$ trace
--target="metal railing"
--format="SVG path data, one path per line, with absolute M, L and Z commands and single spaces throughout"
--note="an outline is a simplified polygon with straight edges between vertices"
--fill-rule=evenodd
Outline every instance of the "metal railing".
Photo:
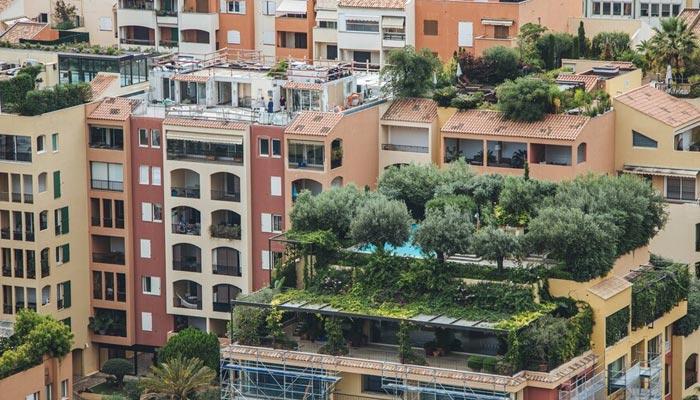
M 119 191 L 122 192 L 123 190 L 123 182 L 119 181 L 104 180 L 92 179 L 91 182 L 91 188 L 97 190 Z
M 27 241 L 34 242 L 35 240 L 35 235 L 33 231 L 26 231 L 25 233 L 25 237 Z
M 171 196 L 174 197 L 189 198 L 193 198 L 200 199 L 200 189 L 193 187 L 171 187 Z
M 235 276 L 239 277 L 242 276 L 240 266 L 225 265 L 217 264 L 213 264 L 212 268 L 213 274 L 220 275 Z
M 118 253 L 114 252 L 106 253 L 102 253 L 92 252 L 92 258 L 93 262 L 111 264 L 121 265 L 125 265 L 125 257 L 124 253 Z
M 391 40 L 404 41 L 407 34 L 403 33 L 383 33 L 383 39 L 386 40 Z
M 240 192 L 231 193 L 227 191 L 221 190 L 211 190 L 211 199 L 214 200 L 229 201 L 236 202 L 240 202 Z
M 220 302 L 213 302 L 213 309 L 214 311 L 223 312 L 231 312 L 231 305 L 230 303 Z
M 202 271 L 201 266 L 201 262 L 192 261 L 173 260 L 173 269 L 179 271 L 195 272 L 199 273 Z
M 135 39 L 121 38 L 120 40 L 120 44 L 125 44 L 143 46 L 155 46 L 155 40 Z
M 121 1 L 119 4 L 119 8 L 122 9 L 126 9 L 147 10 L 153 10 L 154 8 L 154 3 L 152 2 L 136 1 Z
M 423 146 L 404 145 L 390 144 L 382 144 L 382 150 L 393 151 L 409 152 L 420 153 L 429 153 L 429 147 Z
M 200 223 L 173 223 L 172 226 L 172 233 L 176 234 L 199 235 L 201 234 L 201 228 Z
M 49 265 L 48 260 L 42 260 L 40 261 L 41 269 L 41 277 L 44 278 L 50 276 L 50 269 Z
M 3 239 L 10 240 L 10 229 L 8 228 L 2 228 L 4 229 L 0 229 L 0 238 Z
M 24 196 L 24 203 L 31 204 L 33 204 L 34 197 L 33 194 L 29 194 L 25 193 Z
M 17 151 L 12 150 L 14 149 L 9 149 L 0 146 L 0 160 L 9 161 L 28 162 L 32 162 L 32 152 Z
M 160 40 L 159 42 L 159 46 L 163 47 L 170 48 L 178 47 L 179 43 L 178 41 L 168 40 Z
M 89 145 L 90 148 L 100 149 L 119 150 L 123 150 L 123 144 L 114 144 L 103 142 L 91 142 Z

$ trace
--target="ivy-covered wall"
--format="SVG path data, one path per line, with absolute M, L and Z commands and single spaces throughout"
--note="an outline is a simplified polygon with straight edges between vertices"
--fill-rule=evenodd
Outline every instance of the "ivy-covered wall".
M 665 267 L 643 272 L 634 280 L 632 290 L 632 328 L 639 328 L 647 325 L 657 319 L 687 298 L 690 284 L 689 272 L 687 266 L 679 264 L 675 264 Z
M 627 306 L 606 317 L 606 348 L 616 343 L 629 334 L 630 314 L 630 308 Z

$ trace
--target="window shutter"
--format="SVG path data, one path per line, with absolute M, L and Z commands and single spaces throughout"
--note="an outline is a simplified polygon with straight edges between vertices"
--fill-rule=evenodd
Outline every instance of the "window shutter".
M 158 186 L 162 185 L 161 184 L 161 168 L 159 167 L 152 167 L 151 172 L 152 170 L 152 184 Z
M 60 171 L 54 171 L 53 174 L 53 183 L 54 195 L 54 199 L 57 199 L 61 197 L 61 184 Z
M 246 14 L 246 1 L 240 1 L 239 4 L 239 9 L 241 14 Z
M 272 176 L 271 179 L 271 196 L 280 196 L 282 195 L 281 186 L 281 177 Z
M 240 44 L 240 31 L 235 30 L 231 30 L 227 32 L 227 42 L 230 44 Z
M 227 1 L 225 0 L 220 0 L 220 12 L 223 13 L 227 13 L 228 9 L 227 8 Z
M 63 207 L 61 210 L 61 234 L 65 234 L 69 232 L 69 211 L 68 207 Z
M 63 262 L 64 264 L 70 261 L 70 248 L 69 244 L 64 244 L 63 246 L 62 244 L 63 256 Z
M 261 215 L 261 220 L 262 232 L 270 232 L 272 231 L 271 224 L 271 214 L 263 213 Z
M 266 250 L 263 250 L 262 253 L 262 269 L 267 270 L 271 269 L 270 268 L 270 252 Z
M 161 281 L 160 277 L 151 277 L 151 293 L 156 295 L 160 295 L 161 293 Z
M 148 312 L 143 312 L 141 313 L 142 319 L 142 330 L 148 332 L 152 331 L 152 313 Z
M 152 222 L 152 204 L 150 203 L 144 203 L 146 202 L 142 203 L 142 221 L 148 222 Z
M 140 242 L 140 254 L 141 258 L 151 258 L 151 241 L 148 239 L 141 239 Z
M 473 23 L 469 22 L 458 22 L 458 46 L 469 47 L 473 47 Z
M 64 308 L 68 308 L 71 307 L 71 281 L 67 281 L 63 283 L 64 291 Z
M 266 45 L 275 45 L 275 31 L 264 31 L 263 34 L 263 44 Z

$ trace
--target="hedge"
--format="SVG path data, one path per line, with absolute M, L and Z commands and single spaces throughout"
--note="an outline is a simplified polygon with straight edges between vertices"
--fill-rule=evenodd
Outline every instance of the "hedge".
M 629 333 L 630 311 L 628 306 L 627 306 L 606 317 L 606 347 L 609 347 L 628 335 Z
M 662 316 L 688 297 L 688 292 L 690 284 L 689 274 L 687 266 L 679 264 L 675 264 L 670 266 L 642 272 L 633 283 L 632 292 L 632 328 L 639 328 L 649 324 Z

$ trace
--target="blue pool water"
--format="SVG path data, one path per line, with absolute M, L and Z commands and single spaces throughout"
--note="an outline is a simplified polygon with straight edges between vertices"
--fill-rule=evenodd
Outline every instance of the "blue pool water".
M 399 247 L 395 247 L 390 245 L 385 245 L 385 250 L 394 254 L 394 255 L 406 257 L 419 258 L 424 258 L 422 251 L 419 247 L 414 246 L 411 242 L 412 238 L 412 234 L 409 240 Z M 375 245 L 367 245 L 363 246 L 358 246 L 353 248 L 354 251 L 361 253 L 372 253 L 375 249 Z M 415 230 L 417 226 L 415 224 L 410 227 L 411 232 Z

